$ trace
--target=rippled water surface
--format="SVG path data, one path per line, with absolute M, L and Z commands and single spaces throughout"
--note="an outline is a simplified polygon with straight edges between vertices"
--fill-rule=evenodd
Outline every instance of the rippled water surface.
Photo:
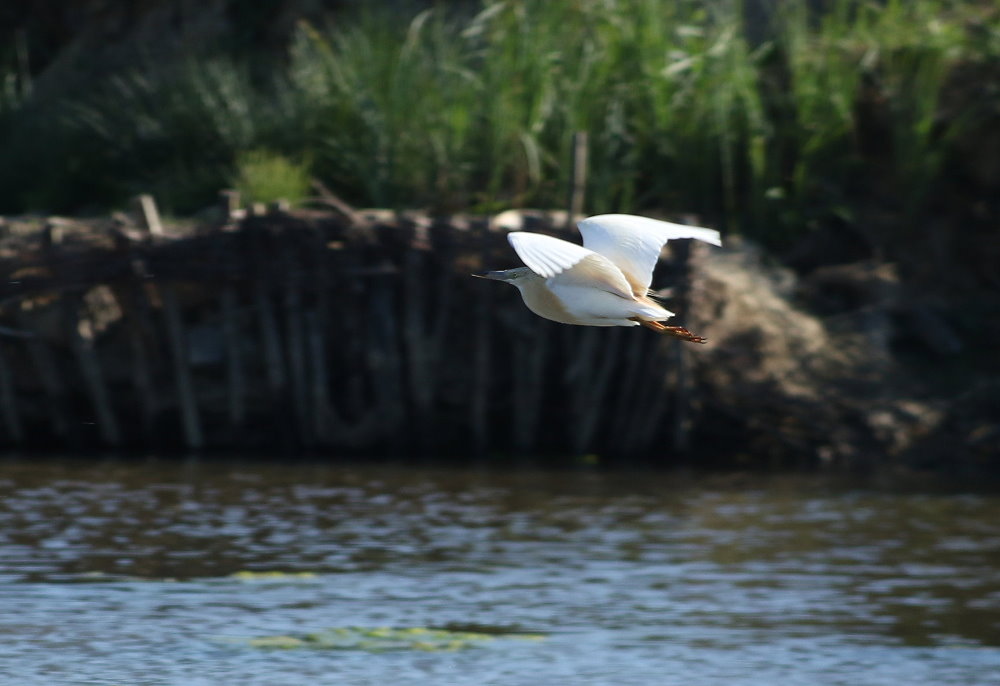
M 821 478 L 751 478 L 395 467 L 133 462 L 35 462 L 0 460 L 0 677 L 3 684 L 247 684 L 305 686 L 324 684 L 594 684 L 971 685 L 1000 683 L 1000 499 L 996 495 L 835 485 Z M 379 642 L 378 636 L 435 636 L 427 628 L 454 630 L 457 640 Z M 317 632 L 347 637 L 343 645 L 322 645 L 309 638 Z

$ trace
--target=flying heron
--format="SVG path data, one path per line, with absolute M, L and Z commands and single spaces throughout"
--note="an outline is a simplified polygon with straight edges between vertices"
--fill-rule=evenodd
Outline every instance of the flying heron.
M 508 240 L 526 267 L 474 274 L 478 277 L 510 283 L 518 288 L 526 306 L 538 316 L 564 324 L 595 326 L 640 326 L 690 342 L 705 343 L 706 339 L 678 326 L 668 326 L 662 323 L 674 315 L 650 297 L 649 285 L 663 245 L 674 239 L 696 239 L 721 247 L 720 233 L 713 229 L 683 225 L 632 215 L 609 214 L 590 217 L 579 222 L 578 227 L 583 238 L 582 246 L 546 235 L 519 231 L 508 233 Z

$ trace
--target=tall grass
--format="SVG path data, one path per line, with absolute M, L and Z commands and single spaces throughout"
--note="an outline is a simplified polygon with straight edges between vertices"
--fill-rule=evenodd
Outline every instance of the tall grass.
M 998 20 L 979 4 L 952 0 L 837 0 L 821 14 L 810 13 L 806 3 L 775 3 L 764 40 L 749 40 L 741 0 L 577 0 L 573 2 L 486 0 L 477 11 L 448 10 L 441 5 L 406 18 L 371 5 L 327 28 L 301 24 L 287 54 L 264 79 L 226 56 L 208 64 L 157 65 L 113 76 L 91 93 L 48 109 L 45 127 L 24 126 L 18 146 L 0 148 L 0 167 L 31 160 L 71 160 L 57 175 L 38 174 L 12 203 L 81 204 L 80 188 L 92 204 L 112 203 L 138 190 L 152 190 L 177 211 L 197 207 L 234 178 L 249 151 L 264 150 L 289 160 L 308 160 L 304 168 L 356 204 L 486 210 L 515 205 L 563 205 L 573 132 L 590 132 L 589 211 L 662 209 L 699 212 L 709 221 L 773 239 L 828 213 L 839 213 L 874 184 L 913 212 L 939 179 L 963 120 L 941 118 L 941 95 L 957 64 L 994 58 L 994 43 L 968 28 L 971 14 L 992 32 Z
M 811 16 L 803 3 L 785 5 L 777 38 L 785 48 L 791 80 L 794 162 L 788 190 L 803 204 L 843 203 L 844 198 L 830 198 L 831 193 L 850 193 L 852 180 L 873 184 L 911 215 L 921 207 L 938 176 L 949 150 L 949 139 L 961 131 L 962 118 L 941 118 L 941 93 L 953 69 L 967 59 L 977 58 L 970 52 L 971 36 L 964 24 L 970 15 L 970 4 L 937 0 L 889 0 L 885 2 L 838 2 L 822 17 Z
M 292 123 L 300 132 L 298 145 L 313 152 L 317 171 L 328 183 L 356 201 L 382 206 L 441 204 L 472 171 L 469 163 L 474 153 L 471 139 L 479 87 L 462 63 L 459 43 L 454 39 L 458 29 L 439 15 L 424 11 L 406 25 L 389 15 L 364 14 L 357 24 L 324 35 L 307 25 L 302 26 L 292 48 L 289 79 L 284 92 L 293 106 Z
M 19 73 L 15 69 L 5 68 L 0 64 L 0 118 L 13 114 L 18 108 L 20 104 L 27 96 L 28 92 Z
M 721 2 L 708 14 L 700 2 L 663 3 L 656 0 L 609 0 L 577 3 L 489 2 L 481 12 L 462 23 L 424 11 L 405 27 L 383 17 L 367 18 L 347 29 L 325 34 L 304 26 L 292 52 L 293 90 L 305 100 L 303 129 L 317 145 L 317 172 L 330 177 L 337 186 L 377 204 L 419 204 L 489 208 L 519 204 L 561 204 L 567 186 L 569 147 L 574 131 L 590 131 L 592 178 L 589 203 L 596 210 L 642 205 L 669 206 L 708 212 L 722 208 L 731 218 L 740 215 L 740 197 L 747 180 L 767 173 L 760 152 L 768 128 L 756 83 L 754 56 L 739 33 L 739 3 Z M 747 137 L 755 139 L 753 156 L 741 148 Z
M 32 83 L 28 61 L 26 38 L 24 32 L 18 32 L 12 43 L 4 49 L 0 49 L 0 119 L 12 113 L 30 96 Z
M 868 7 L 860 30 L 878 64 L 871 72 L 887 103 L 891 121 L 893 166 L 897 182 L 904 190 L 902 200 L 906 209 L 911 212 L 919 208 L 922 198 L 928 193 L 941 168 L 947 146 L 942 144 L 957 132 L 962 123 L 960 118 L 947 121 L 939 117 L 941 95 L 950 70 L 964 55 L 963 36 L 965 29 L 948 14 L 953 11 L 948 4 L 929 0 L 890 0 L 885 7 L 875 11 Z

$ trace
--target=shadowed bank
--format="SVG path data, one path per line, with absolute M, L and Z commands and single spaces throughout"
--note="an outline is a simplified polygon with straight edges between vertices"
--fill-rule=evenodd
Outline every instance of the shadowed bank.
M 738 240 L 716 255 L 682 243 L 657 269 L 654 288 L 661 288 L 677 321 L 704 334 L 711 343 L 695 347 L 642 330 L 559 326 L 526 312 L 514 290 L 499 292 L 468 274 L 513 259 L 505 231 L 524 228 L 565 235 L 565 213 L 510 212 L 496 217 L 453 216 L 434 219 L 420 213 L 284 211 L 280 210 L 203 227 L 130 225 L 126 216 L 92 222 L 52 220 L 41 229 L 27 220 L 10 221 L 5 242 L 0 380 L 5 444 L 9 446 L 178 450 L 250 448 L 302 452 L 459 455 L 511 452 L 639 459 L 656 464 L 807 466 L 933 465 L 950 441 L 947 459 L 962 469 L 986 469 L 996 457 L 990 386 L 974 386 L 962 394 L 919 375 L 897 354 L 902 336 L 914 347 L 937 344 L 941 333 L 933 327 L 903 328 L 909 310 L 890 271 L 874 267 L 824 275 L 820 286 L 765 263 L 757 248 Z M 831 283 L 857 292 L 858 303 L 824 318 L 800 307 L 812 288 L 828 298 Z
M 146 0 L 118 5 L 82 1 L 64 13 L 37 1 L 0 9 L 0 199 L 3 269 L 0 442 L 21 447 L 199 449 L 257 446 L 291 451 L 448 454 L 525 452 L 710 465 L 903 465 L 979 472 L 996 471 L 1000 441 L 998 237 L 1000 16 L 994 3 L 953 0 L 805 3 L 612 1 L 360 4 L 291 0 L 251 7 L 233 0 Z M 516 294 L 491 294 L 464 275 L 510 262 L 502 241 L 456 211 L 491 215 L 503 209 L 530 206 L 665 216 L 684 211 L 725 234 L 727 250 L 715 256 L 675 254 L 660 267 L 655 287 L 672 287 L 677 323 L 711 340 L 702 350 L 682 350 L 635 332 L 559 329 L 514 309 Z M 426 208 L 427 214 L 386 214 L 357 224 L 349 207 L 334 219 L 301 211 L 324 184 L 355 207 Z M 281 211 L 234 229 L 209 208 L 220 189 L 236 187 L 253 207 L 286 199 Z M 136 228 L 122 210 L 137 194 L 153 194 L 165 212 L 188 217 Z M 55 212 L 87 214 L 94 220 L 52 218 Z

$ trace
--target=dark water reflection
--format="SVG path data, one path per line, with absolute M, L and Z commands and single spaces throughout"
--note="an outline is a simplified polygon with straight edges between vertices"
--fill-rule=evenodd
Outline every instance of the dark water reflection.
M 1000 673 L 1000 497 L 988 494 L 891 491 L 835 485 L 821 478 L 695 478 L 664 474 L 611 474 L 409 468 L 240 464 L 31 462 L 0 461 L 0 675 L 5 683 L 46 684 L 727 684 L 996 684 Z M 450 653 L 298 650 L 264 650 L 247 645 L 245 639 L 348 626 L 439 627 L 453 625 L 545 633 L 545 641 L 496 643 Z M 310 572 L 302 576 L 246 578 L 246 571 Z

